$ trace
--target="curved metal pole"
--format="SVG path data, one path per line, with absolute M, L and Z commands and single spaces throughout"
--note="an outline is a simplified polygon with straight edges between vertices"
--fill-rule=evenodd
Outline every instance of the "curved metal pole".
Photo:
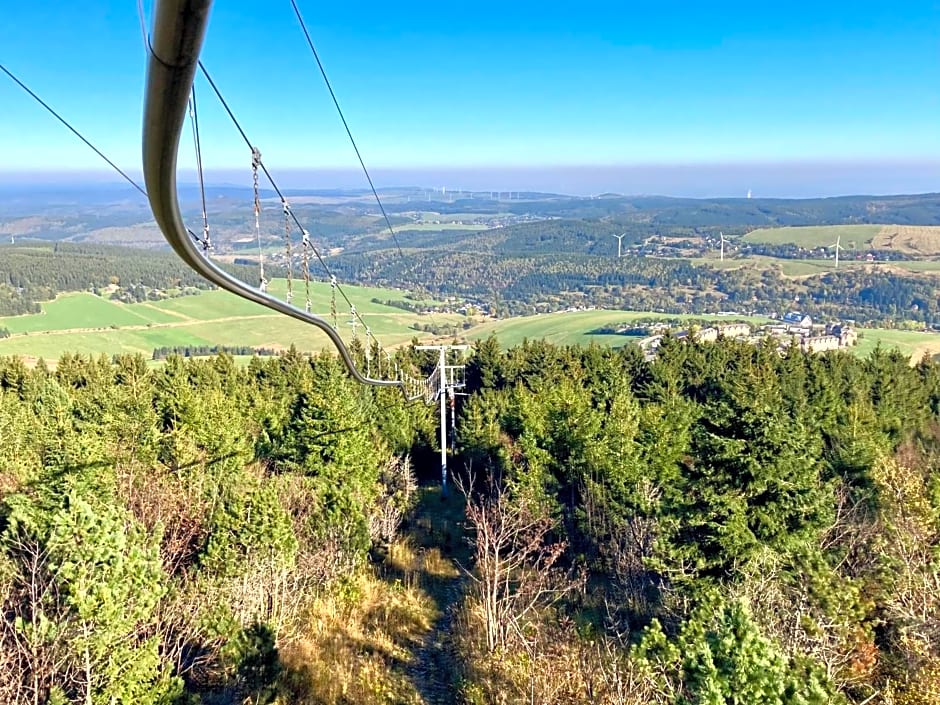
M 344 363 L 355 380 L 367 385 L 405 387 L 401 380 L 378 380 L 363 375 L 357 368 L 348 349 L 339 334 L 325 319 L 294 307 L 244 283 L 229 274 L 201 255 L 190 237 L 182 219 L 177 198 L 176 169 L 178 149 L 188 101 L 208 21 L 212 0 L 157 0 L 154 13 L 154 28 L 151 38 L 143 123 L 143 170 L 146 187 L 153 215 L 164 236 L 177 254 L 189 267 L 214 284 L 237 295 L 288 316 L 313 325 L 324 331 L 336 347 Z

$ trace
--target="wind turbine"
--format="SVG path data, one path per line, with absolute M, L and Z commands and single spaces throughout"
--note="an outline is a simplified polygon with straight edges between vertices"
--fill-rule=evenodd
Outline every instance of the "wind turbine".
M 720 231 L 720 261 L 723 261 L 724 257 L 724 247 L 726 240 L 723 235 L 723 232 Z
M 841 235 L 839 235 L 836 242 L 834 246 L 835 250 L 835 267 L 838 268 L 839 264 L 839 253 L 842 248 L 841 245 Z
M 622 239 L 628 233 L 624 233 L 620 235 L 614 235 L 612 236 L 618 239 L 618 260 L 622 255 Z

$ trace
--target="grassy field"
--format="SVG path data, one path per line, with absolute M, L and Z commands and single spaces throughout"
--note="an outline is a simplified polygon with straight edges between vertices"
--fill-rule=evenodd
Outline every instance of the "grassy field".
M 727 258 L 723 261 L 716 258 L 702 257 L 689 259 L 696 264 L 704 264 L 714 268 L 728 270 L 749 267 L 759 270 L 778 269 L 784 276 L 797 277 L 809 276 L 829 272 L 834 268 L 834 259 L 787 259 L 756 255 L 731 259 Z M 840 268 L 865 265 L 865 262 L 840 261 Z
M 88 293 L 69 294 L 43 305 L 43 314 L 0 318 L 0 326 L 9 329 L 13 336 L 0 340 L 0 355 L 18 355 L 56 360 L 65 351 L 96 354 L 139 353 L 149 356 L 154 348 L 167 346 L 246 345 L 255 347 L 286 348 L 293 344 L 303 350 L 318 350 L 330 346 L 327 336 L 314 327 L 286 317 L 223 291 L 213 290 L 190 296 L 161 301 L 126 305 L 109 301 Z M 384 348 L 408 342 L 413 336 L 426 337 L 409 327 L 415 323 L 445 324 L 464 321 L 462 315 L 423 315 L 372 302 L 373 297 L 383 300 L 405 300 L 405 291 L 348 286 L 344 290 Z M 325 282 L 311 282 L 313 311 L 329 319 L 330 287 Z M 342 296 L 337 296 L 338 326 L 346 339 L 352 338 L 349 308 Z M 303 282 L 294 282 L 295 302 L 304 305 Z M 282 296 L 286 290 L 286 280 L 274 280 L 271 291 Z
M 492 214 L 470 213 L 446 213 L 444 214 L 432 211 L 422 211 L 417 214 L 423 221 L 431 221 L 436 220 L 442 223 L 461 221 L 465 223 L 473 221 L 480 218 L 502 218 L 509 217 L 512 213 L 498 213 Z
M 831 247 L 841 235 L 844 251 L 851 251 L 851 242 L 855 242 L 857 247 L 861 249 L 875 238 L 885 225 L 858 224 L 856 225 L 807 226 L 768 228 L 757 229 L 744 236 L 744 242 L 774 244 L 792 244 L 807 248 Z
M 112 302 L 89 293 L 77 293 L 63 296 L 54 301 L 44 305 L 42 314 L 37 315 L 0 318 L 0 327 L 5 327 L 13 334 L 58 330 L 90 328 L 106 328 L 113 325 L 122 326 L 145 325 L 155 323 L 167 323 L 174 320 L 173 316 L 158 309 L 124 305 Z
M 886 267 L 895 267 L 914 272 L 936 272 L 940 271 L 940 261 L 934 260 L 912 260 L 908 261 L 893 261 L 889 263 L 883 263 L 878 266 Z
M 437 224 L 433 223 L 417 223 L 401 225 L 396 227 L 396 232 L 419 231 L 467 231 L 474 232 L 488 230 L 489 226 L 481 224 L 464 224 L 452 222 L 442 222 Z
M 239 345 L 284 349 L 294 344 L 301 350 L 317 350 L 331 347 L 326 335 L 317 329 L 222 291 L 207 291 L 195 296 L 128 305 L 111 302 L 87 293 L 68 294 L 43 306 L 43 314 L 0 319 L 0 327 L 7 327 L 14 335 L 0 341 L 0 355 L 17 355 L 54 361 L 65 351 L 92 354 L 139 353 L 149 357 L 155 347 Z M 544 339 L 557 344 L 599 344 L 617 347 L 635 342 L 633 338 L 614 334 L 595 334 L 590 331 L 606 326 L 646 318 L 711 319 L 718 323 L 744 319 L 759 325 L 767 319 L 741 316 L 679 316 L 636 311 L 602 310 L 537 315 L 487 322 L 468 331 L 469 340 L 480 340 L 494 334 L 505 348 L 514 346 L 526 339 Z M 370 299 L 403 300 L 406 292 L 364 287 L 345 287 L 348 296 L 385 348 L 407 343 L 414 337 L 427 338 L 410 327 L 413 323 L 457 323 L 466 320 L 459 315 L 420 315 L 374 302 Z M 878 343 L 918 359 L 925 353 L 940 354 L 940 335 L 922 332 L 866 329 L 853 354 L 868 355 Z M 319 282 L 310 284 L 314 311 L 329 318 L 329 285 Z M 342 299 L 337 303 L 339 327 L 345 339 L 351 339 L 350 314 Z M 284 293 L 286 281 L 272 281 L 272 291 Z M 303 303 L 302 283 L 295 287 L 295 302 Z
M 848 258 L 854 249 L 862 250 L 875 249 L 890 250 L 916 256 L 940 256 L 940 226 L 856 224 L 850 225 L 782 227 L 757 229 L 744 236 L 744 242 L 774 244 L 792 244 L 807 248 L 832 247 L 838 237 L 842 237 L 843 255 Z
M 896 348 L 915 362 L 921 359 L 924 354 L 935 355 L 940 353 L 940 334 L 914 331 L 907 331 L 880 329 L 860 329 L 860 338 L 857 346 L 851 349 L 853 353 L 860 356 L 867 356 L 880 342 L 881 348 L 892 349 Z

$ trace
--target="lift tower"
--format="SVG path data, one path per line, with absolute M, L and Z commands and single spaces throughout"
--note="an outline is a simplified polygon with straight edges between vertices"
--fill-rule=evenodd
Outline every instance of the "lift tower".
M 440 435 L 442 494 L 447 495 L 447 442 L 446 409 L 448 395 L 453 396 L 457 389 L 463 388 L 465 384 L 463 373 L 465 365 L 447 365 L 447 352 L 453 350 L 466 350 L 470 347 L 466 345 L 424 345 L 415 347 L 416 350 L 437 350 L 439 354 L 439 361 L 432 378 L 437 375 L 439 379 L 439 385 L 436 393 L 440 402 Z

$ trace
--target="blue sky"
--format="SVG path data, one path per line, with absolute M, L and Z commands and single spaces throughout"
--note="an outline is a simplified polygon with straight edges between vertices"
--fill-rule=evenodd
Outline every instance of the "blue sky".
M 940 184 L 940 10 L 938 2 L 726 2 L 700 5 L 667 0 L 655 3 L 589 2 L 573 3 L 494 2 L 323 3 L 298 0 L 366 161 L 383 178 L 482 179 L 464 187 L 493 188 L 528 188 L 534 172 L 558 174 L 572 191 L 625 190 L 621 174 L 649 168 L 662 175 L 683 166 L 705 178 L 723 164 L 741 174 L 727 188 L 740 191 L 747 179 L 768 181 L 767 195 L 785 195 L 772 180 L 778 164 L 810 174 L 857 164 L 870 175 L 868 190 L 925 190 L 932 168 Z M 144 52 L 135 0 L 51 2 L 5 2 L 0 30 L 0 61 L 67 117 L 116 162 L 132 171 L 138 169 Z M 203 59 L 272 170 L 289 170 L 298 180 L 318 169 L 352 169 L 356 162 L 287 1 L 218 0 L 213 9 Z M 100 170 L 97 158 L 0 75 L 0 170 L 20 173 Z M 197 82 L 207 168 L 221 172 L 250 164 L 250 156 L 205 86 Z M 607 181 L 570 176 L 591 172 L 572 168 L 599 166 Z M 193 163 L 191 143 L 183 140 L 182 166 Z M 822 185 L 820 193 L 840 191 L 834 184 Z M 902 180 L 907 171 L 919 173 L 917 181 Z M 154 0 L 144 0 L 148 19 Z

